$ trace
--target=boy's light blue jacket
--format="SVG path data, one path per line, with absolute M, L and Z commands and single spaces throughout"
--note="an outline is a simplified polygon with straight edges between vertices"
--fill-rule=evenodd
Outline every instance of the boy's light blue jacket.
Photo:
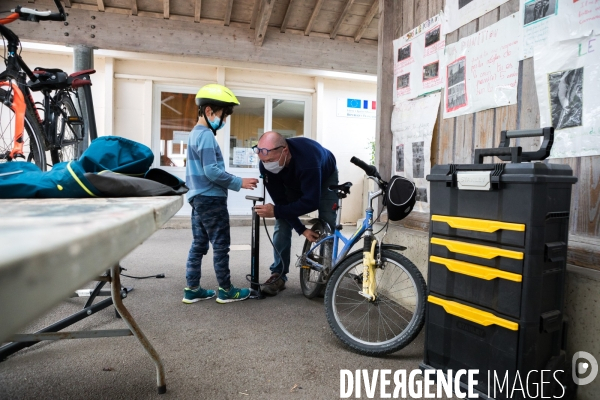
M 201 125 L 196 125 L 190 134 L 188 140 L 186 171 L 186 184 L 190 189 L 186 195 L 188 201 L 193 197 L 197 195 L 227 197 L 227 190 L 233 190 L 238 191 L 241 189 L 242 179 L 226 172 L 224 161 L 221 150 L 216 139 L 211 130 Z

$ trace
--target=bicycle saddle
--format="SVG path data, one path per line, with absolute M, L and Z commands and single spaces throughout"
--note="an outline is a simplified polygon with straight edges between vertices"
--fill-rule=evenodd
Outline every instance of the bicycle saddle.
M 340 185 L 331 185 L 327 188 L 331 191 L 334 191 L 343 193 L 345 195 L 350 194 L 350 188 L 353 184 L 351 182 L 347 182 Z
M 67 73 L 59 69 L 44 68 L 36 67 L 33 72 L 38 79 L 35 81 L 28 81 L 27 84 L 32 91 L 51 90 L 62 89 L 69 86 L 68 77 Z

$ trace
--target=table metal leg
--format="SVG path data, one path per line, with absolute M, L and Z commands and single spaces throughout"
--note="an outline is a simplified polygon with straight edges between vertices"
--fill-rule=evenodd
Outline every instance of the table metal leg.
M 155 364 L 157 373 L 157 379 L 158 393 L 162 394 L 166 393 L 166 388 L 164 368 L 161 360 L 158 354 L 139 327 L 129 312 L 123 304 L 121 297 L 120 270 L 120 266 L 117 264 L 111 268 L 112 283 L 111 281 L 111 292 L 114 305 L 120 315 L 130 329 L 152 359 Z

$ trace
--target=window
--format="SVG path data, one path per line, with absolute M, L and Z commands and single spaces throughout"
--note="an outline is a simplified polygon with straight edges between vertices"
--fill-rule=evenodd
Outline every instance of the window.
M 307 100 L 282 99 L 278 96 L 254 97 L 238 95 L 237 97 L 241 105 L 236 107 L 230 118 L 231 125 L 229 145 L 229 168 L 257 168 L 259 159 L 252 151 L 252 146 L 256 145 L 265 130 L 274 130 L 287 138 L 305 135 L 305 116 Z

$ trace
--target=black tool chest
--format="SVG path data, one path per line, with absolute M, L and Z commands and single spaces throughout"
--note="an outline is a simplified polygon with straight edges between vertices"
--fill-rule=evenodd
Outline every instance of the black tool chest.
M 479 369 L 477 390 L 486 398 L 488 394 L 488 372 L 503 378 L 507 371 L 511 388 L 518 371 L 523 382 L 530 371 L 564 369 L 564 337 L 565 327 L 563 313 L 571 188 L 577 179 L 568 165 L 534 162 L 549 156 L 553 135 L 552 127 L 533 131 L 503 131 L 501 148 L 476 150 L 474 165 L 434 165 L 428 178 L 431 187 L 428 279 L 429 293 L 427 307 L 425 357 L 422 367 L 442 370 Z M 537 152 L 523 153 L 520 147 L 508 147 L 509 139 L 544 135 L 543 145 Z M 482 164 L 484 157 L 496 155 L 510 163 Z M 547 386 L 544 395 L 557 388 Z M 496 394 L 498 399 L 507 398 L 505 394 Z M 547 374 L 543 381 L 554 380 Z

